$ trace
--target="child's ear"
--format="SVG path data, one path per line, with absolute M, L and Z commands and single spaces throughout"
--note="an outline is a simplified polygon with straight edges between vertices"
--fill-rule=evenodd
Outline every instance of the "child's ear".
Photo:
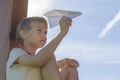
M 26 32 L 25 30 L 20 30 L 19 32 L 20 36 L 24 39 L 26 38 L 26 34 L 25 36 Z

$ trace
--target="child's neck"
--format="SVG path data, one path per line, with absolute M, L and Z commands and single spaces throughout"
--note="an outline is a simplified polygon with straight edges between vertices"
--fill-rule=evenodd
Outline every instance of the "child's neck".
M 26 47 L 24 46 L 23 48 L 27 53 L 31 55 L 35 55 L 35 53 L 37 49 L 32 48 L 28 47 Z

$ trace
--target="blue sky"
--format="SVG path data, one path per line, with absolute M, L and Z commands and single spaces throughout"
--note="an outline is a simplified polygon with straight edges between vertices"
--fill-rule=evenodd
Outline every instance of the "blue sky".
M 78 67 L 79 75 L 79 79 L 82 80 L 120 80 L 120 75 L 119 77 L 120 71 L 120 36 L 119 38 L 120 30 L 120 1 L 118 0 L 29 0 L 29 3 L 28 16 L 42 16 L 42 14 L 50 10 L 55 9 L 69 10 L 74 11 L 78 11 L 82 12 L 82 15 L 74 19 L 73 20 L 72 27 L 71 27 L 69 32 L 60 45 L 57 49 L 55 53 L 57 60 L 67 57 L 76 59 L 79 61 L 80 65 L 79 69 Z M 52 29 L 49 29 L 48 36 L 48 42 L 56 36 L 59 31 L 59 26 L 56 27 Z

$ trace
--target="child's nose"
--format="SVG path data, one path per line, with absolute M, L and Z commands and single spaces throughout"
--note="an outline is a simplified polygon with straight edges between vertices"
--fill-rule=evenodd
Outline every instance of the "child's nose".
M 46 34 L 44 33 L 42 33 L 41 36 L 42 39 L 46 40 L 47 38 L 46 39 Z
M 46 35 L 47 34 L 43 33 L 41 35 L 46 37 Z

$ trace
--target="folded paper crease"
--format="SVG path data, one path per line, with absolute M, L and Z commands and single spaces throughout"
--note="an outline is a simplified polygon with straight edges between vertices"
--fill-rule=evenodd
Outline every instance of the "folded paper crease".
M 76 11 L 72 11 L 64 10 L 54 9 L 44 14 L 47 18 L 50 26 L 50 28 L 52 28 L 58 25 L 59 23 L 59 19 L 60 21 L 61 17 L 65 16 L 71 18 L 72 19 L 81 15 L 83 13 Z

